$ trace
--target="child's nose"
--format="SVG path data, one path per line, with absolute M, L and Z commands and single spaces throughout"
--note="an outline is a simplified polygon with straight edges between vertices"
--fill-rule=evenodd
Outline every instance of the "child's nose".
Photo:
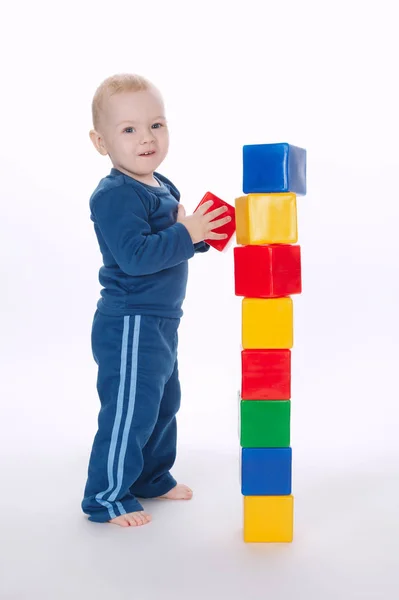
M 150 142 L 155 140 L 155 137 L 153 131 L 147 131 L 143 133 L 142 136 L 141 142 L 143 143 Z

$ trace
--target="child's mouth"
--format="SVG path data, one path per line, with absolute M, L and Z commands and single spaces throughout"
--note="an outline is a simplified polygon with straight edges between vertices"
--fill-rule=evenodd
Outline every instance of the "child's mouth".
M 155 151 L 150 151 L 143 153 L 138 156 L 142 157 L 146 157 L 151 156 L 155 154 Z

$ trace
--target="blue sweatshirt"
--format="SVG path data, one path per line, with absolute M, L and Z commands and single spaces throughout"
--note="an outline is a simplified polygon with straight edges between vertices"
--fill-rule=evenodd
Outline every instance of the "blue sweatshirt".
M 104 262 L 99 272 L 99 280 L 103 288 L 97 306 L 99 311 L 108 315 L 144 314 L 163 317 L 180 318 L 183 313 L 181 306 L 185 297 L 188 273 L 188 261 L 195 253 L 209 251 L 209 245 L 204 242 L 193 244 L 187 229 L 180 223 L 176 222 L 180 193 L 168 179 L 158 173 L 154 174 L 161 187 L 152 186 L 139 182 L 112 167 L 110 174 L 101 180 L 90 199 L 91 216 Z

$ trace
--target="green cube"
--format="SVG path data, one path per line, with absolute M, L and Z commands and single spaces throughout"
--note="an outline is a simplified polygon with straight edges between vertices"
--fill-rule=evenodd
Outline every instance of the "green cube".
M 290 447 L 290 415 L 291 401 L 249 400 L 241 400 L 241 438 L 240 442 L 242 447 L 249 448 L 267 448 Z

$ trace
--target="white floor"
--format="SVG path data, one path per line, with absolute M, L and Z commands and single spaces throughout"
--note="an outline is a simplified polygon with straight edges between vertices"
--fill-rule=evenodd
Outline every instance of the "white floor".
M 242 502 L 239 486 L 237 407 L 238 354 L 233 343 L 225 343 L 222 362 L 217 344 L 199 345 L 192 341 L 192 323 L 182 330 L 181 370 L 184 396 L 179 418 L 179 449 L 174 476 L 194 488 L 195 496 L 191 502 L 152 501 L 144 504 L 153 514 L 153 523 L 139 529 L 89 523 L 81 512 L 80 504 L 86 477 L 88 454 L 95 429 L 98 405 L 95 383 L 96 370 L 86 340 L 75 340 L 56 331 L 63 344 L 41 342 L 43 318 L 19 340 L 10 336 L 0 384 L 0 600 L 145 600 L 185 598 L 192 600 L 399 600 L 399 451 L 397 440 L 398 407 L 396 378 L 398 349 L 389 337 L 391 329 L 363 328 L 365 317 L 352 310 L 350 343 L 341 341 L 348 332 L 328 321 L 323 330 L 315 316 L 312 334 L 304 335 L 305 319 L 296 321 L 300 344 L 294 355 L 292 417 L 293 485 L 295 500 L 295 540 L 289 545 L 245 544 L 242 540 Z M 383 304 L 388 313 L 396 316 L 394 300 Z M 322 337 L 328 324 L 328 344 L 322 346 Z
M 244 544 L 241 535 L 241 498 L 239 493 L 237 458 L 235 454 L 214 454 L 181 447 L 175 470 L 177 478 L 193 486 L 196 495 L 191 502 L 150 501 L 145 506 L 153 513 L 153 523 L 139 529 L 92 524 L 79 512 L 80 496 L 86 468 L 86 455 L 77 455 L 44 457 L 33 453 L 20 456 L 14 468 L 5 472 L 7 485 L 3 489 L 0 556 L 1 568 L 0 599 L 5 600 L 123 599 L 194 598 L 274 599 L 335 600 L 397 599 L 399 594 L 398 480 L 389 477 L 390 464 L 384 470 L 347 464 L 338 470 L 316 468 L 297 461 L 295 469 L 296 508 L 295 541 L 290 545 Z

